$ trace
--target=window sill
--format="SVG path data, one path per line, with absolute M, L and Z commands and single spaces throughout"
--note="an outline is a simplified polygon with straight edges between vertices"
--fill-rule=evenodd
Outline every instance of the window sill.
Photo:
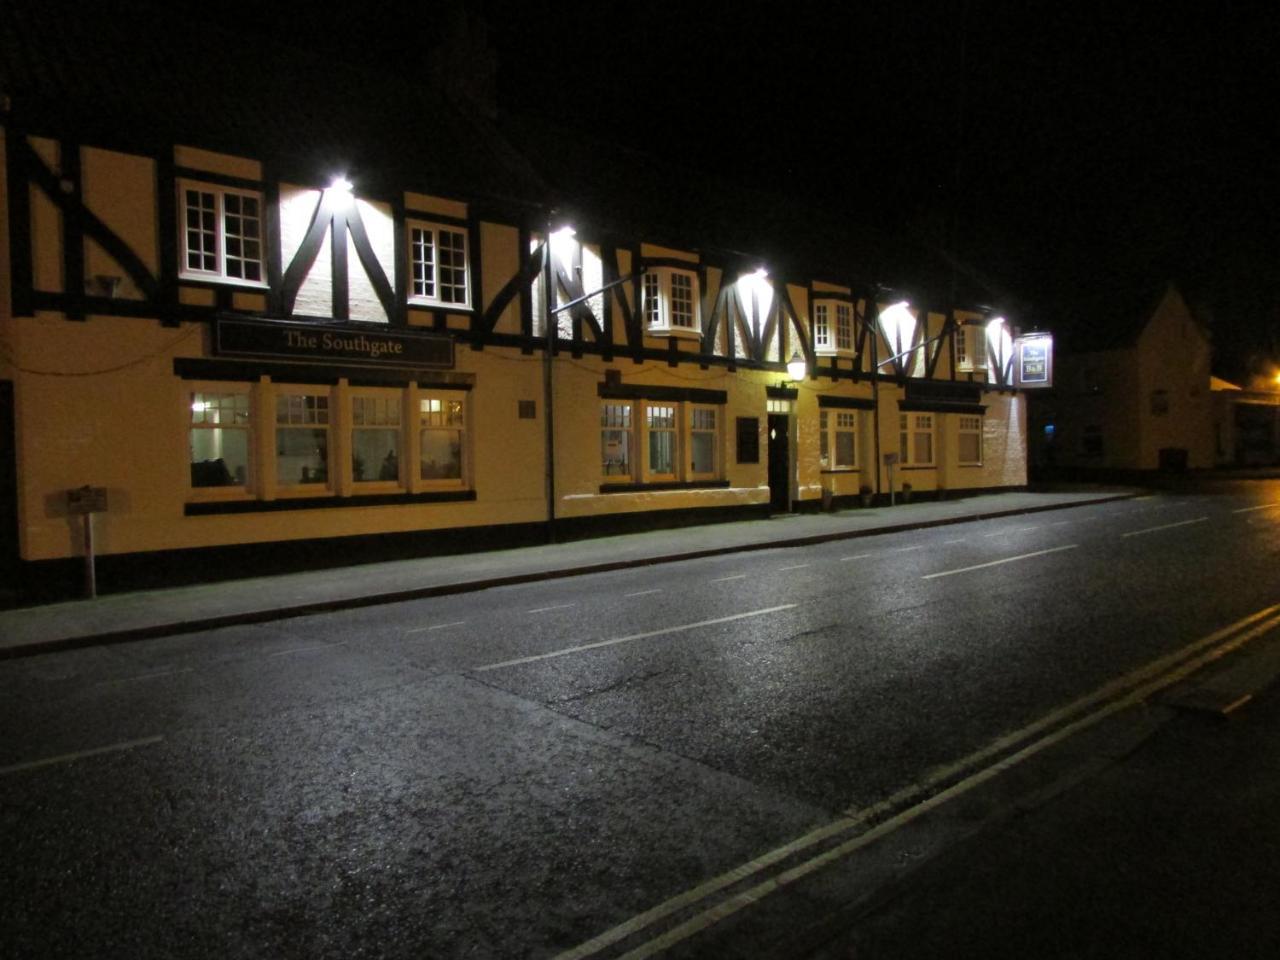
M 293 497 L 268 501 L 251 500 L 190 502 L 184 504 L 184 516 L 274 512 L 293 510 L 345 508 L 376 506 L 404 505 L 426 503 L 475 501 L 477 495 L 471 490 L 358 495 L 346 497 L 325 496 L 319 497 Z
M 702 334 L 700 330 L 694 328 L 676 327 L 648 327 L 645 332 L 647 336 L 664 338 L 671 337 L 693 340 L 701 340 Z
M 822 468 L 819 473 L 826 474 L 834 474 L 857 473 L 861 472 L 859 467 L 835 467 L 833 468 Z
M 699 481 L 659 481 L 640 483 L 633 482 L 613 484 L 601 484 L 599 492 L 603 494 L 677 490 L 716 489 L 727 489 L 730 485 L 729 480 L 701 480 Z
M 815 356 L 827 358 L 848 359 L 853 359 L 856 355 L 855 351 L 851 349 L 831 348 L 817 348 L 814 350 Z
M 215 288 L 229 287 L 250 292 L 269 292 L 269 286 L 266 281 L 253 281 L 203 274 L 194 274 L 180 273 L 178 279 L 181 284 Z
M 471 313 L 473 309 L 469 302 L 454 303 L 410 297 L 406 301 L 407 307 L 440 311 L 449 311 L 463 313 Z
M 898 470 L 907 471 L 937 470 L 936 464 L 914 465 L 897 464 Z

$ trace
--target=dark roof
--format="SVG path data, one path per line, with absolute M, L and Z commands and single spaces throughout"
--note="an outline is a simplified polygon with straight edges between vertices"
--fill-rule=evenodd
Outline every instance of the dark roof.
M 446 99 L 430 81 L 407 82 L 404 74 L 351 68 L 335 55 L 308 51 L 202 20 L 197 22 L 163 5 L 134 2 L 126 15 L 119 5 L 68 0 L 7 0 L 0 22 L 0 88 L 10 101 L 10 123 L 38 132 L 71 135 L 92 143 L 162 149 L 174 142 L 269 161 L 293 175 L 308 174 L 315 179 L 346 171 L 370 196 L 409 188 L 442 195 L 537 203 L 546 195 L 546 186 L 485 118 Z
M 409 71 L 352 65 L 329 51 L 308 50 L 211 22 L 215 5 L 195 19 L 155 0 L 135 0 L 127 17 L 115 5 L 71 0 L 8 0 L 0 25 L 0 88 L 10 101 L 8 122 L 22 128 L 108 146 L 159 151 L 177 143 L 269 161 L 278 176 L 313 183 L 344 172 L 364 195 L 390 197 L 405 189 L 464 199 L 488 199 L 534 207 L 567 206 L 615 236 L 722 253 L 740 252 L 788 279 L 821 279 L 861 286 L 885 285 L 931 307 L 988 302 L 999 296 L 983 279 L 900 230 L 877 230 L 828 210 L 788 198 L 781 185 L 731 182 L 720 175 L 530 119 L 507 118 L 499 123 L 431 81 L 430 52 Z M 444 56 L 436 75 L 452 69 Z

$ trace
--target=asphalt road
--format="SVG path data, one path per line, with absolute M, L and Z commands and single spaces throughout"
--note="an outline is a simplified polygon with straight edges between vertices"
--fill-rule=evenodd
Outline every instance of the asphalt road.
M 6 866 L 0 873 L 0 955 L 16 957 L 439 957 L 792 956 L 788 932 L 809 927 L 883 879 L 887 843 L 812 867 L 776 897 L 770 889 L 708 916 L 736 888 L 767 880 L 869 823 L 946 786 L 955 764 L 1102 686 L 1280 601 L 1280 484 L 1256 482 L 1215 496 L 1164 496 L 810 547 L 733 555 L 0 663 L 0 817 Z

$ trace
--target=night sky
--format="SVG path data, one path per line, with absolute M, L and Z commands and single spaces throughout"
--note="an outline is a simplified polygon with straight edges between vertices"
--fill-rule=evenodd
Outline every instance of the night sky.
M 1175 13 L 1172 4 L 919 2 L 823 3 L 691 3 L 572 0 L 550 4 L 478 1 L 497 60 L 499 106 L 505 111 L 549 120 L 687 164 L 690 170 L 845 211 L 853 224 L 904 233 L 953 251 L 1031 325 L 1085 327 L 1133 319 L 1106 315 L 1106 306 L 1175 279 L 1213 327 L 1223 372 L 1234 373 L 1251 358 L 1280 359 L 1280 177 L 1277 162 L 1277 15 L 1270 4 L 1205 3 Z M 226 2 L 247 30 L 287 37 L 375 69 L 418 75 L 449 3 L 383 3 L 335 19 L 312 4 Z

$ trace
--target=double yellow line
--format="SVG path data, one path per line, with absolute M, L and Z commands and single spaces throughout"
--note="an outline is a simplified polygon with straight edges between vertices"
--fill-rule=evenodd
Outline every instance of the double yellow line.
M 765 897 L 859 851 L 919 817 L 972 790 L 1031 757 L 1125 709 L 1147 699 L 1280 625 L 1280 604 L 1271 605 L 1122 676 L 948 766 L 933 771 L 926 777 L 870 807 L 846 810 L 841 818 L 660 904 L 557 956 L 554 960 L 586 960 L 668 918 L 708 901 L 713 895 L 764 874 L 767 870 L 805 851 L 848 832 L 863 830 L 854 836 L 707 907 L 621 955 L 617 960 L 640 960 L 662 952 L 761 900 Z

